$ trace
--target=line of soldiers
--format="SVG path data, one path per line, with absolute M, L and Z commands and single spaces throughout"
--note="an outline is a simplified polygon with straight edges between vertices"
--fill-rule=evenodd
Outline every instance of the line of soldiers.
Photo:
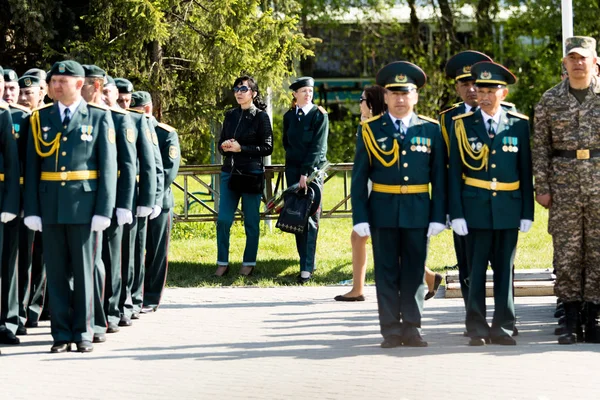
M 0 344 L 19 344 L 18 335 L 27 334 L 27 328 L 37 327 L 45 306 L 50 314 L 54 353 L 70 351 L 73 342 L 79 352 L 91 352 L 95 343 L 105 342 L 107 333 L 116 333 L 144 313 L 157 311 L 167 276 L 167 258 L 174 202 L 170 187 L 178 172 L 180 153 L 177 132 L 173 127 L 157 122 L 152 115 L 152 99 L 148 92 L 134 90 L 131 82 L 123 78 L 112 79 L 99 67 L 66 60 L 54 64 L 48 73 L 33 68 L 20 77 L 11 69 L 1 70 L 0 94 L 4 93 L 0 109 L 0 231 L 2 246 L 0 316 Z M 43 104 L 45 94 L 55 102 Z
M 377 74 L 376 83 L 386 89 L 385 98 L 389 112 L 362 122 L 358 134 L 351 189 L 354 229 L 359 235 L 372 234 L 379 317 L 384 349 L 401 346 L 424 347 L 428 345 L 420 333 L 423 302 L 423 266 L 426 260 L 428 239 L 446 229 L 447 214 L 453 230 L 462 292 L 466 310 L 466 336 L 470 337 L 469 345 L 478 346 L 487 344 L 514 345 L 515 314 L 512 287 L 514 258 L 519 230 L 527 233 L 533 222 L 533 185 L 528 117 L 518 113 L 512 104 L 503 102 L 516 78 L 508 69 L 479 52 L 465 51 L 454 56 L 447 63 L 446 74 L 456 80 L 456 91 L 463 101 L 442 112 L 439 121 L 415 113 L 414 108 L 418 101 L 418 90 L 426 83 L 426 75 L 418 66 L 406 61 L 394 62 L 383 67 Z M 495 311 L 491 326 L 486 320 L 485 289 L 487 268 L 490 263 L 494 272 L 494 293 Z M 373 182 L 370 195 L 367 188 L 369 179 Z

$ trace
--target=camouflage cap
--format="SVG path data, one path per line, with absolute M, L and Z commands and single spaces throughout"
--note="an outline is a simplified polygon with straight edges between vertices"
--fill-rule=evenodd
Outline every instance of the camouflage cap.
M 596 41 L 594 38 L 585 36 L 573 36 L 575 37 L 570 37 L 565 40 L 565 50 L 567 55 L 575 52 L 576 53 L 584 57 L 596 57 Z

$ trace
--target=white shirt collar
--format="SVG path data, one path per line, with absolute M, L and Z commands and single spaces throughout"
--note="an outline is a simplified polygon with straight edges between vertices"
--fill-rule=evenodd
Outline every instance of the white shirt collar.
M 475 109 L 477 107 L 472 107 L 465 102 L 464 104 L 465 108 L 465 112 L 467 113 L 470 112 L 470 111 Z
M 301 108 L 305 116 L 308 112 L 313 108 L 313 103 L 311 102 L 302 107 Z M 296 106 L 296 113 L 299 111 L 297 110 L 301 107 Z
M 500 120 L 501 114 L 500 107 L 498 111 L 494 116 L 490 116 L 490 115 L 486 113 L 481 109 L 481 113 L 485 123 L 486 126 L 489 130 L 489 127 L 488 122 L 490 118 L 494 121 L 494 128 L 497 128 Z
M 60 112 L 61 122 L 64 118 L 65 109 L 69 108 L 71 120 L 72 119 L 74 114 L 82 100 L 82 98 L 79 98 L 79 99 L 68 107 L 63 104 L 60 102 L 58 102 L 58 106 Z
M 410 113 L 410 114 L 400 119 L 405 127 L 408 129 L 410 127 L 410 123 L 412 118 L 413 113 Z M 396 124 L 396 121 L 399 119 L 395 117 L 390 113 L 388 111 L 388 114 L 394 125 L 394 126 L 398 126 Z

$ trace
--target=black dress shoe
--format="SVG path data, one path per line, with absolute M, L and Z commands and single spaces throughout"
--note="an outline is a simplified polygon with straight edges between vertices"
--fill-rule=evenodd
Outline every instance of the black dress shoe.
M 348 297 L 341 295 L 339 295 L 335 297 L 334 298 L 335 301 L 350 302 L 361 301 L 365 301 L 365 297 L 362 295 L 357 296 L 353 297 Z
M 50 313 L 47 311 L 45 311 L 41 313 L 39 320 L 42 321 L 50 321 L 51 317 Z
M 76 343 L 77 349 L 78 352 L 85 353 L 92 352 L 93 350 L 93 344 L 89 341 L 85 340 Z
M 16 335 L 19 336 L 27 335 L 27 329 L 23 326 L 18 326 L 16 331 Z
M 107 328 L 107 333 L 116 333 L 120 331 L 120 329 L 118 325 L 114 323 L 110 322 L 109 321 Z
M 566 325 L 564 324 L 562 324 L 557 327 L 556 327 L 554 331 L 554 335 L 558 335 L 556 336 L 563 335 L 566 331 Z
M 515 326 L 513 329 L 512 336 L 518 336 L 519 332 L 517 327 Z
M 310 281 L 312 277 L 312 275 L 306 278 L 304 278 L 300 275 L 299 275 L 296 280 L 298 284 L 302 285 Z
M 403 341 L 401 336 L 393 335 L 386 337 L 380 345 L 381 348 L 393 348 L 401 346 Z
M 154 308 L 150 306 L 144 306 L 146 305 L 142 306 L 140 313 L 143 314 L 151 313 L 155 311 L 155 309 Z
M 491 342 L 492 344 L 503 345 L 507 345 L 512 346 L 517 344 L 515 340 L 510 336 L 500 336 L 498 337 L 493 337 L 491 338 Z
M 422 337 L 418 335 L 415 335 L 403 340 L 403 345 L 407 347 L 427 347 L 428 343 L 422 339 Z
M 424 300 L 428 300 L 436 295 L 436 294 L 443 279 L 442 275 L 436 272 L 435 276 L 433 290 L 428 292 L 425 296 Z
M 476 337 L 472 337 L 469 342 L 469 346 L 485 346 L 487 341 L 486 338 L 485 338 L 477 336 Z
M 104 334 L 94 334 L 93 339 L 93 343 L 102 343 L 106 342 L 106 335 Z
M 9 330 L 5 330 L 0 333 L 0 343 L 3 344 L 15 345 L 20 344 L 20 339 L 14 334 L 10 331 Z
M 59 353 L 70 352 L 71 350 L 71 343 L 62 341 L 56 341 L 51 348 L 51 353 Z
M 139 320 L 140 318 L 140 314 L 139 312 L 136 312 L 132 313 L 131 319 L 134 320 Z
M 40 324 L 36 321 L 27 320 L 26 324 L 25 322 L 25 327 L 28 328 L 37 328 L 39 325 Z
M 125 315 L 122 315 L 118 324 L 118 326 L 125 327 L 131 326 L 132 324 L 132 322 L 130 318 Z

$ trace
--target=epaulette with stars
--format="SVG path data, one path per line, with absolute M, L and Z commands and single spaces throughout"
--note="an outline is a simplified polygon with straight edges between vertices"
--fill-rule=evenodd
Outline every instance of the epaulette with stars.
M 433 123 L 437 125 L 439 125 L 439 121 L 435 119 L 422 115 L 419 114 L 418 117 L 423 120 Z
M 521 119 L 528 120 L 529 120 L 529 117 L 523 114 L 519 113 L 515 111 L 507 111 L 507 114 L 514 116 Z
M 471 111 L 469 111 L 469 112 L 452 117 L 453 120 L 456 120 L 471 116 L 471 115 L 475 114 Z

